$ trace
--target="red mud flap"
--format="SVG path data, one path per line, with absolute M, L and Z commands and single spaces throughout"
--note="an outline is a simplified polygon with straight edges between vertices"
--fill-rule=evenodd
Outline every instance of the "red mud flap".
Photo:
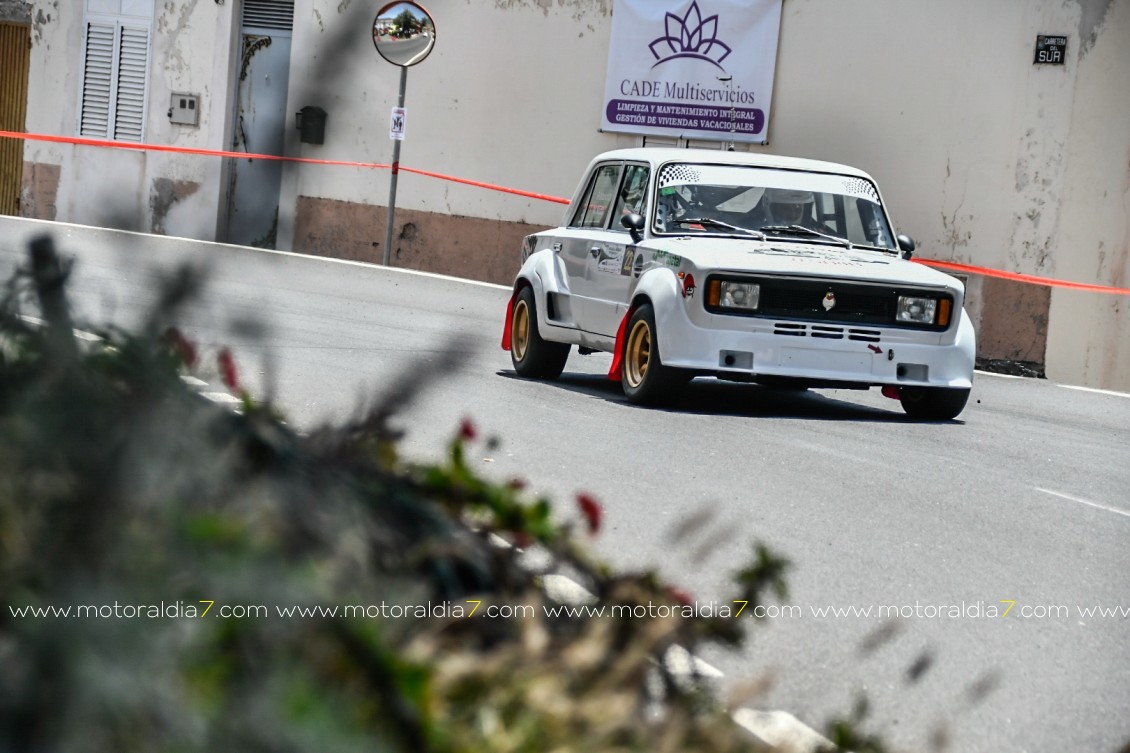
M 893 399 L 900 399 L 900 392 L 897 386 L 890 385 L 882 386 L 881 392 L 883 396 Z
M 511 351 L 512 321 L 514 302 L 517 292 L 514 292 L 508 302 L 501 344 L 503 351 Z
M 618 328 L 615 343 L 612 363 L 608 375 L 608 379 L 614 381 L 621 382 L 621 374 L 624 345 L 624 339 L 627 325 L 636 308 L 632 307 L 625 315 Z

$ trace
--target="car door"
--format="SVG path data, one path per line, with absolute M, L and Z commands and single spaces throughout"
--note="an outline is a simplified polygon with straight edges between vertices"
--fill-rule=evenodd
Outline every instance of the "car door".
M 614 338 L 620 322 L 628 308 L 629 296 L 635 279 L 632 273 L 635 247 L 629 232 L 621 223 L 622 217 L 628 214 L 644 214 L 650 170 L 646 164 L 626 163 L 623 167 L 614 203 L 604 226 L 592 238 L 586 263 L 586 281 L 588 296 L 585 327 L 588 331 Z
M 591 332 L 598 332 L 592 328 L 596 313 L 593 308 L 596 291 L 594 284 L 595 275 L 589 270 L 590 265 L 597 265 L 611 254 L 615 254 L 615 244 L 611 244 L 607 227 L 617 195 L 623 170 L 623 162 L 616 161 L 596 165 L 590 175 L 585 189 L 567 228 L 563 229 L 554 244 L 561 243 L 557 253 L 562 260 L 568 280 L 573 314 L 579 329 Z

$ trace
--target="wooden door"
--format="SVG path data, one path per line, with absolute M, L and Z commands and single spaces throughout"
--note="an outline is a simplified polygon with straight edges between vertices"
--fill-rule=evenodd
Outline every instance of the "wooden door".
M 0 131 L 25 132 L 31 38 L 30 26 L 0 21 Z M 0 136 L 0 215 L 18 215 L 22 176 L 24 140 Z

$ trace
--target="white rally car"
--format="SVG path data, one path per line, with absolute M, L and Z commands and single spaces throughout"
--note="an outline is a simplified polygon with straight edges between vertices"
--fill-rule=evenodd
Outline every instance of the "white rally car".
M 518 375 L 549 380 L 560 375 L 573 344 L 583 353 L 602 351 L 614 354 L 610 373 L 633 403 L 655 403 L 695 377 L 706 376 L 787 388 L 881 388 L 914 418 L 951 420 L 963 410 L 971 390 L 975 356 L 975 332 L 963 307 L 964 287 L 959 280 L 909 259 L 915 242 L 895 233 L 874 181 L 863 171 L 837 164 L 749 153 L 684 149 L 640 148 L 605 152 L 591 162 L 565 216 L 563 226 L 526 237 L 502 338 Z

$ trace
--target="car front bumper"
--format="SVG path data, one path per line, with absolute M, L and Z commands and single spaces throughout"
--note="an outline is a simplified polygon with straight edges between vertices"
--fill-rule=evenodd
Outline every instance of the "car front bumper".
M 962 311 L 956 332 L 919 332 L 908 329 L 842 325 L 826 326 L 811 322 L 795 322 L 747 317 L 710 316 L 711 328 L 696 325 L 682 306 L 676 305 L 656 315 L 660 357 L 665 365 L 723 377 L 750 379 L 762 376 L 803 380 L 817 383 L 836 382 L 855 384 L 971 388 L 975 357 L 975 333 L 966 312 Z

